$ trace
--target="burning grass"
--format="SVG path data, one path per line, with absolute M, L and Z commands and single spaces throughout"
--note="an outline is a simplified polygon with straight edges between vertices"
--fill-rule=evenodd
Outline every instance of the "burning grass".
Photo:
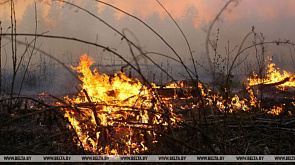
M 268 56 L 268 64 L 266 69 L 267 71 L 265 77 L 259 77 L 259 75 L 253 71 L 252 75 L 253 76 L 248 79 L 249 83 L 250 86 L 259 85 L 259 84 L 268 85 L 272 85 L 279 89 L 284 90 L 289 87 L 295 87 L 295 79 L 294 75 L 290 72 L 283 70 L 281 74 L 280 69 L 281 68 L 275 68 L 275 63 L 272 63 L 270 58 Z
M 242 112 L 247 112 L 252 113 L 253 109 L 260 109 L 261 112 L 265 111 L 269 114 L 278 115 L 283 111 L 283 106 L 273 106 L 270 110 L 261 108 L 260 102 L 253 93 L 251 86 L 255 85 L 253 79 L 249 80 L 249 84 L 247 90 L 249 97 L 248 99 L 242 99 L 237 95 L 233 95 L 228 101 L 219 94 L 214 94 L 209 90 L 203 88 L 202 84 L 197 83 L 203 97 L 198 100 L 193 86 L 188 85 L 187 81 L 181 81 L 178 83 L 169 83 L 164 87 L 160 87 L 153 84 L 153 90 L 140 83 L 138 80 L 133 80 L 125 76 L 123 72 L 110 76 L 103 74 L 99 74 L 97 70 L 91 71 L 90 67 L 93 63 L 91 59 L 86 55 L 82 55 L 81 61 L 77 67 L 73 67 L 77 72 L 81 74 L 80 79 L 83 83 L 80 88 L 82 88 L 77 97 L 73 98 L 65 97 L 67 104 L 71 104 L 78 109 L 76 111 L 71 108 L 63 108 L 65 111 L 65 116 L 71 124 L 70 129 L 74 129 L 77 135 L 78 146 L 82 146 L 86 150 L 98 154 L 138 154 L 144 152 L 148 152 L 149 148 L 156 144 L 161 134 L 155 133 L 160 131 L 169 132 L 168 126 L 173 127 L 172 129 L 180 128 L 179 122 L 184 122 L 188 123 L 198 118 L 207 122 L 200 113 L 195 113 L 203 107 L 207 107 L 206 111 L 212 107 L 217 107 L 212 110 L 222 114 L 227 112 L 238 114 Z M 274 74 L 273 68 L 269 68 L 268 74 Z M 205 105 L 202 105 L 201 99 L 205 99 Z M 157 95 L 162 100 L 157 100 Z M 275 76 L 267 76 L 268 79 Z M 274 79 L 269 82 L 276 82 Z M 164 115 L 165 113 L 169 118 Z
M 1 128 L 17 120 L 25 121 L 28 116 L 30 121 L 36 121 L 41 127 L 45 126 L 55 134 L 45 138 L 39 134 L 35 142 L 20 141 L 21 145 L 12 147 L 14 151 L 19 150 L 26 153 L 28 149 L 35 145 L 35 149 L 40 148 L 47 139 L 54 139 L 50 150 L 57 145 L 75 144 L 78 148 L 86 153 L 107 155 L 126 154 L 292 154 L 295 150 L 282 144 L 283 140 L 293 145 L 292 138 L 294 134 L 294 99 L 292 92 L 287 93 L 282 99 L 264 97 L 262 101 L 257 98 L 254 89 L 255 85 L 251 84 L 252 79 L 246 89 L 247 97 L 243 98 L 238 94 L 231 94 L 228 99 L 221 93 L 214 93 L 199 83 L 197 88 L 191 84 L 189 80 L 184 80 L 177 83 L 169 83 L 164 86 L 157 86 L 153 84 L 151 89 L 138 80 L 129 78 L 125 74 L 120 72 L 111 76 L 89 69 L 93 62 L 87 55 L 82 55 L 79 65 L 73 68 L 80 74 L 79 78 L 82 82 L 80 92 L 73 97 L 67 96 L 60 99 L 51 95 L 42 94 L 38 100 L 24 97 L 22 101 L 17 100 L 10 102 L 1 101 L 8 104 L 13 112 L 10 116 L 1 117 L 10 119 L 1 124 Z M 13 129 L 13 136 L 23 135 L 19 129 Z M 275 94 L 283 94 L 276 91 L 286 92 L 287 88 L 276 88 Z M 1 138 L 7 141 L 10 137 L 6 135 Z M 274 79 L 274 88 L 278 85 Z M 5 133 L 11 134 L 11 130 Z M 266 79 L 271 77 L 266 75 Z M 41 117 L 44 122 L 40 122 Z M 198 91 L 202 94 L 197 95 Z M 269 71 L 266 73 L 274 73 Z
M 11 34 L 7 33 L 0 35 L 5 37 L 11 36 L 14 69 L 18 68 L 17 64 L 16 43 L 32 48 L 31 58 L 36 50 L 58 62 L 75 76 L 75 74 L 58 59 L 36 47 L 30 44 L 18 41 L 16 36 L 29 36 L 40 37 L 68 40 L 98 47 L 118 57 L 146 80 L 142 82 L 129 78 L 122 72 L 112 75 L 101 74 L 98 70 L 91 70 L 92 60 L 86 55 L 81 55 L 81 61 L 78 66 L 71 68 L 77 71 L 82 82 L 80 91 L 73 96 L 59 97 L 44 94 L 39 97 L 19 96 L 13 97 L 14 81 L 11 84 L 11 90 L 10 97 L 4 97 L 0 99 L 0 148 L 1 154 L 105 154 L 113 155 L 122 154 L 224 154 L 242 155 L 247 154 L 271 154 L 276 155 L 287 154 L 294 154 L 294 137 L 295 129 L 294 110 L 295 102 L 294 92 L 288 89 L 294 87 L 294 77 L 292 73 L 284 71 L 280 73 L 273 63 L 268 64 L 266 76 L 263 75 L 265 44 L 279 44 L 294 45 L 289 40 L 265 42 L 263 34 L 261 43 L 256 42 L 257 36 L 254 25 L 251 33 L 246 35 L 230 66 L 231 57 L 235 49 L 230 50 L 228 41 L 227 57 L 223 58 L 217 51 L 218 31 L 215 45 L 210 34 L 214 23 L 231 2 L 229 0 L 213 21 L 207 33 L 206 42 L 206 54 L 210 66 L 213 64 L 215 69 L 210 69 L 214 76 L 218 70 L 223 71 L 221 75 L 227 79 L 225 85 L 221 84 L 221 91 L 211 90 L 199 82 L 194 58 L 188 40 L 187 44 L 195 72 L 190 70 L 184 63 L 182 58 L 164 38 L 142 20 L 128 13 L 109 4 L 103 3 L 110 7 L 124 13 L 137 20 L 149 29 L 167 45 L 177 57 L 163 56 L 180 63 L 189 75 L 191 80 L 174 81 L 164 86 L 150 85 L 140 71 L 137 57 L 142 56 L 168 76 L 172 81 L 173 77 L 163 67 L 159 65 L 143 51 L 141 47 L 131 41 L 129 37 L 117 30 L 99 17 L 87 10 L 70 2 L 65 3 L 86 12 L 113 30 L 121 36 L 121 41 L 126 41 L 135 60 L 131 63 L 113 49 L 99 44 L 73 37 L 57 36 L 42 34 L 18 34 L 13 26 L 13 21 L 16 17 L 11 16 Z M 255 48 L 256 56 L 260 73 L 253 73 L 242 92 L 233 93 L 231 89 L 232 73 L 236 61 L 240 55 L 251 47 Z M 254 37 L 254 44 L 244 49 L 244 42 L 252 33 Z M 209 43 L 212 47 L 215 55 L 213 63 L 210 58 Z M 23 62 L 24 54 L 19 62 L 19 67 Z M 229 67 L 226 72 L 223 63 Z M 13 72 L 14 80 L 18 70 Z M 256 48 L 261 45 L 261 52 Z M 36 14 L 36 29 L 38 23 Z M 187 38 L 179 27 L 185 39 Z M 134 62 L 138 67 L 132 64 Z

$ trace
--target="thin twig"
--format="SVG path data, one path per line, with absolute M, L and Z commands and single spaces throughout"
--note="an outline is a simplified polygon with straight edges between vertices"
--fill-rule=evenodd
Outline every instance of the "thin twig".
M 31 113 L 25 114 L 27 115 L 21 115 L 23 116 L 13 118 L 1 124 L 0 127 L 1 128 L 6 125 L 14 121 L 24 118 L 34 115 L 42 113 L 49 111 L 52 111 L 57 109 L 61 107 L 58 106 L 52 106 L 52 107 L 41 110 L 36 111 Z
M 96 106 L 92 106 L 91 111 L 92 109 L 93 113 L 96 125 L 100 125 L 100 119 L 98 117 L 96 110 Z M 86 90 L 87 89 L 83 89 L 83 91 L 89 103 L 93 103 L 92 102 Z
M 62 132 L 58 133 L 42 139 L 38 141 L 28 145 L 23 145 L 19 147 L 15 148 L 14 152 L 15 151 L 17 150 L 21 150 L 23 149 L 31 146 L 35 146 L 43 142 L 45 142 L 49 140 L 50 139 L 61 136 L 67 134 L 73 133 L 75 131 L 71 130 L 70 131 Z
M 15 97 L 1 98 L 0 101 L 2 101 L 14 99 L 28 99 L 39 103 L 40 104 L 44 105 L 45 107 L 49 107 L 51 106 L 41 101 L 30 97 L 18 96 L 19 97 Z
M 211 32 L 212 29 L 215 23 L 219 18 L 223 12 L 233 0 L 229 0 L 223 7 L 215 17 L 211 24 L 210 24 L 208 32 L 207 33 L 206 40 L 205 44 L 206 42 L 206 53 L 210 69 L 211 73 L 213 70 L 212 63 L 209 52 L 209 39 Z
M 159 1 L 160 0 L 156 0 L 165 11 L 173 21 L 181 33 L 185 40 L 189 50 L 191 58 L 192 58 L 193 66 L 194 66 L 195 74 L 195 75 L 198 80 L 198 76 L 196 67 L 194 58 L 192 52 L 191 47 L 186 36 L 178 24 L 172 16 L 167 10 Z

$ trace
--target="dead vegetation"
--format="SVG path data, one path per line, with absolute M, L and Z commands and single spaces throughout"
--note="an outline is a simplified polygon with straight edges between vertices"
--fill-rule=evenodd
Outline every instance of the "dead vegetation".
M 12 26 L 10 33 L 1 33 L 1 38 L 11 38 L 13 57 L 13 80 L 11 86 L 11 91 L 0 99 L 0 128 L 1 154 L 155 154 L 217 154 L 224 155 L 228 154 L 239 155 L 247 154 L 256 155 L 270 154 L 275 155 L 290 155 L 295 153 L 294 146 L 295 121 L 294 116 L 294 92 L 291 87 L 285 90 L 280 90 L 275 87 L 290 81 L 290 77 L 271 84 L 258 84 L 255 88 L 259 88 L 260 94 L 255 94 L 245 87 L 244 92 L 234 93 L 233 89 L 235 84 L 233 70 L 244 61 L 238 63 L 237 60 L 246 50 L 255 49 L 259 70 L 258 76 L 261 80 L 265 76 L 264 51 L 266 44 L 290 45 L 295 46 L 291 41 L 264 41 L 263 36 L 258 36 L 254 28 L 243 40 L 232 60 L 229 55 L 233 52 L 228 49 L 226 57 L 220 56 L 216 48 L 218 43 L 213 44 L 210 32 L 213 25 L 228 5 L 234 1 L 230 0 L 222 9 L 211 25 L 206 39 L 207 55 L 210 66 L 209 72 L 212 76 L 212 82 L 207 86 L 200 80 L 196 68 L 197 63 L 192 56 L 192 60 L 194 68 L 190 69 L 180 56 L 164 38 L 142 20 L 110 4 L 96 0 L 135 19 L 147 27 L 167 45 L 177 57 L 170 59 L 180 64 L 187 71 L 188 79 L 179 82 L 175 80 L 171 74 L 144 52 L 138 45 L 131 41 L 128 37 L 88 10 L 67 1 L 57 0 L 87 13 L 112 29 L 128 43 L 133 60 L 129 61 L 118 52 L 106 46 L 76 38 L 43 34 L 36 34 L 17 33 L 16 28 Z M 69 70 L 71 74 L 78 78 L 76 74 L 59 60 L 34 46 L 38 37 L 77 42 L 102 48 L 123 60 L 128 67 L 136 72 L 141 84 L 138 94 L 129 96 L 119 103 L 114 100 L 107 102 L 101 98 L 95 100 L 96 95 L 91 95 L 90 89 L 85 88 L 73 97 L 68 98 L 49 95 L 27 96 L 20 96 L 21 89 L 15 94 L 14 84 L 23 55 L 19 60 L 17 54 L 17 44 L 27 44 L 27 48 L 31 50 L 31 55 L 36 51 L 52 58 Z M 144 76 L 138 62 L 138 56 L 143 56 L 162 71 L 173 82 L 164 86 L 153 86 L 149 77 Z M 17 36 L 34 36 L 32 43 L 23 43 L 17 40 Z M 118 94 L 117 90 L 112 89 L 104 92 L 109 98 L 116 98 Z M 244 47 L 244 42 L 251 34 L 255 38 L 252 45 Z M 11 1 L 11 25 L 15 24 L 13 1 Z M 112 85 L 114 76 L 106 80 Z M 149 92 L 146 96 L 142 94 L 143 88 Z M 75 102 L 74 98 L 83 98 L 81 102 Z M 185 38 L 185 36 L 180 27 L 175 23 Z M 135 55 L 133 48 L 140 53 Z M 116 109 L 110 112 L 103 109 Z M 26 67 L 23 81 L 27 72 Z M 162 6 L 172 19 L 168 11 Z M 173 83 L 175 87 L 168 87 Z M 135 81 L 128 84 L 134 85 Z M 130 103 L 133 98 L 135 102 Z M 210 50 L 214 53 L 211 56 Z

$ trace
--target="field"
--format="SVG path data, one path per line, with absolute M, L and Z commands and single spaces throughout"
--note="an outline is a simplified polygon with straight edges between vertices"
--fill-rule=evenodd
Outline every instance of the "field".
M 288 39 L 267 41 L 262 33 L 257 33 L 254 25 L 235 48 L 225 46 L 225 55 L 219 48 L 220 30 L 214 26 L 231 3 L 238 3 L 233 0 L 227 1 L 210 23 L 206 32 L 205 52 L 201 62 L 193 52 L 193 44 L 189 42 L 185 33 L 167 9 L 158 0 L 157 3 L 169 17 L 185 41 L 185 46 L 189 53 L 189 60 L 183 58 L 157 30 L 138 17 L 108 3 L 98 2 L 133 19 L 153 33 L 171 52 L 166 54 L 147 51 L 134 39 L 136 35 L 127 30 L 122 32 L 86 8 L 71 2 L 59 0 L 60 4 L 72 7 L 90 16 L 96 21 L 103 23 L 106 27 L 121 38 L 120 42 L 124 42 L 128 53 L 128 58 L 118 50 L 103 44 L 79 38 L 37 32 L 37 10 L 35 1 L 35 33 L 21 33 L 16 30 L 15 10 L 11 0 L 10 30 L 0 32 L 0 57 L 6 49 L 11 49 L 11 69 L 1 69 L 0 128 L 0 155 L 157 155 L 293 155 L 295 151 L 294 147 L 295 119 L 295 78 L 292 72 L 278 68 L 273 58 L 267 54 L 269 45 L 291 48 L 289 61 L 293 61 L 294 43 Z M 112 57 L 109 64 L 101 64 L 92 54 L 81 54 L 78 61 L 73 60 L 71 55 L 64 55 L 68 62 L 37 46 L 39 38 L 55 41 L 72 42 L 101 49 L 101 54 L 106 53 Z M 157 55 L 167 61 L 160 61 L 150 54 Z M 20 40 L 25 36 L 30 40 Z M 4 40 L 9 42 L 3 46 Z

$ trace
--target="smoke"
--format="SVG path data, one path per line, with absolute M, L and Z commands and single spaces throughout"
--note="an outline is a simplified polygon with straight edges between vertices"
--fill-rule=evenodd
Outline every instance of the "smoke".
M 67 4 L 63 4 L 49 1 L 37 1 L 37 14 L 35 11 L 34 1 L 30 0 L 24 1 L 15 1 L 15 5 L 17 24 L 17 32 L 26 33 L 34 33 L 35 29 L 35 13 L 38 16 L 38 33 L 48 32 L 47 35 L 56 35 L 77 38 L 87 41 L 100 44 L 109 48 L 117 52 L 129 61 L 133 60 L 130 50 L 126 41 L 119 35 L 104 24 L 87 13 Z M 250 32 L 253 25 L 258 33 L 262 32 L 266 40 L 284 39 L 295 40 L 293 28 L 295 24 L 293 20 L 295 16 L 295 2 L 291 0 L 280 1 L 274 0 L 250 0 L 246 1 L 239 1 L 231 4 L 228 9 L 224 12 L 212 30 L 211 41 L 216 43 L 218 33 L 218 52 L 224 57 L 226 54 L 225 46 L 233 50 L 236 46 L 240 44 L 247 33 Z M 161 2 L 179 24 L 186 35 L 193 51 L 194 60 L 206 67 L 205 45 L 208 26 L 225 3 L 225 1 L 217 0 L 204 1 L 202 0 L 188 0 L 184 1 L 174 0 L 162 0 Z M 192 63 L 188 49 L 184 39 L 173 22 L 156 1 L 143 0 L 139 3 L 134 0 L 107 0 L 105 1 L 127 12 L 136 16 L 144 21 L 156 31 L 171 45 L 184 61 L 186 65 L 192 67 Z M 86 9 L 105 21 L 120 32 L 125 28 L 132 32 L 126 34 L 128 38 L 136 43 L 145 52 L 156 52 L 177 58 L 170 48 L 158 37 L 145 26 L 139 22 L 132 18 L 103 4 L 90 0 L 75 0 L 74 3 Z M 72 41 L 38 38 L 37 41 L 37 47 L 51 54 L 68 65 L 77 65 L 80 55 L 86 53 L 93 58 L 102 71 L 108 72 L 110 74 L 120 69 L 120 67 L 112 68 L 106 66 L 115 66 L 124 65 L 120 59 L 112 54 L 103 49 Z M 174 77 L 181 78 L 185 77 L 184 70 L 172 60 L 156 55 L 148 55 L 160 65 L 173 68 L 181 68 L 171 73 Z M 3 32 L 6 32 L 10 25 L 10 3 L 5 3 L 0 6 L 1 10 L 0 19 L 2 23 Z M 287 57 L 290 57 L 289 48 L 280 48 L 271 45 L 266 47 L 269 56 Z M 57 72 L 56 79 L 52 81 L 57 84 L 61 84 L 59 89 L 56 90 L 67 88 L 62 81 L 67 81 L 66 76 L 66 72 Z M 7 64 L 5 69 L 9 69 L 11 62 L 9 44 L 5 45 L 7 60 Z M 146 75 L 152 75 L 154 71 L 158 80 L 161 76 L 157 69 L 150 71 L 144 71 Z M 139 58 L 139 63 L 146 66 L 153 64 L 145 58 Z M 255 62 L 253 51 L 247 51 L 243 57 L 248 53 L 249 54 L 249 60 Z M 30 41 L 34 38 L 26 37 L 18 37 L 19 40 L 26 41 Z M 198 71 L 202 74 L 210 74 L 199 66 Z M 36 64 L 41 60 L 35 56 L 31 65 Z M 245 46 L 252 44 L 253 37 L 246 41 Z M 19 46 L 18 49 L 20 56 L 25 47 Z M 141 54 L 133 48 L 137 56 Z M 8 39 L 2 42 L 10 43 Z M 287 63 L 291 60 L 284 60 Z M 230 57 L 234 57 L 234 52 Z M 219 27 L 219 33 L 216 31 Z

